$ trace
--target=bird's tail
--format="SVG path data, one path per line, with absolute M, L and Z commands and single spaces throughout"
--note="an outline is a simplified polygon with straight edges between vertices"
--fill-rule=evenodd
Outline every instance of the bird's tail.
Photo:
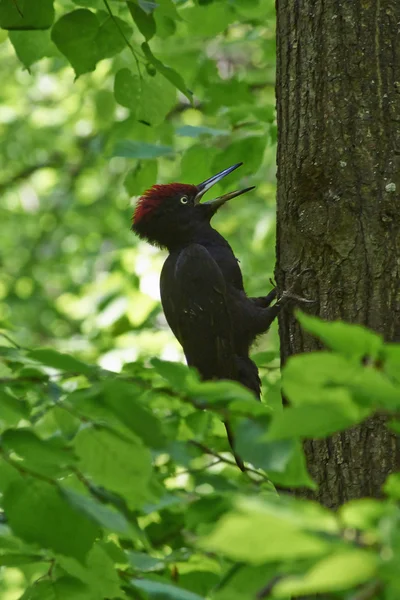
M 261 397 L 261 382 L 259 376 L 257 367 L 253 361 L 248 357 L 236 356 L 236 364 L 238 376 L 238 381 L 243 385 L 252 391 L 256 396 L 259 401 Z

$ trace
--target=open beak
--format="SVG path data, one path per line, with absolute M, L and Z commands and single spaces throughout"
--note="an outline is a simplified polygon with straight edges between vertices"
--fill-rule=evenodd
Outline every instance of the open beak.
M 224 170 L 196 186 L 198 191 L 198 192 L 195 198 L 195 203 L 198 204 L 205 193 L 214 185 L 223 179 L 223 178 L 242 165 L 242 162 L 234 165 Z M 254 189 L 254 186 L 243 189 L 234 191 L 223 195 L 213 200 L 203 203 L 202 206 L 207 207 L 211 217 L 225 202 L 231 199 Z

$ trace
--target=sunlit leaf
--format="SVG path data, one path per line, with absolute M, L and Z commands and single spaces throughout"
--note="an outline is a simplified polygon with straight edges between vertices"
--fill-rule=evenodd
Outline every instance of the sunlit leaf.
M 125 439 L 105 427 L 89 427 L 80 431 L 75 439 L 76 452 L 80 460 L 81 469 L 97 483 L 123 496 L 131 507 L 140 506 L 147 491 L 151 472 L 151 459 L 149 451 L 135 438 Z
M 362 549 L 353 549 L 335 553 L 331 556 L 323 559 L 316 564 L 303 576 L 289 577 L 278 583 L 274 588 L 274 596 L 279 597 L 287 597 L 287 595 L 295 595 L 312 594 L 318 592 L 332 592 L 351 588 L 371 579 L 376 575 L 378 563 L 377 558 L 374 554 Z

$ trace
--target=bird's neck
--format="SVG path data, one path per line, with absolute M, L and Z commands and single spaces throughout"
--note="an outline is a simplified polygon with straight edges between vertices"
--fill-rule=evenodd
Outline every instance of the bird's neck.
M 192 244 L 198 244 L 206 247 L 213 246 L 229 246 L 228 242 L 224 238 L 220 233 L 213 229 L 209 223 L 205 223 L 198 226 L 194 231 L 188 232 L 188 235 L 179 239 L 171 240 L 168 245 L 168 249 L 170 253 L 182 250 Z

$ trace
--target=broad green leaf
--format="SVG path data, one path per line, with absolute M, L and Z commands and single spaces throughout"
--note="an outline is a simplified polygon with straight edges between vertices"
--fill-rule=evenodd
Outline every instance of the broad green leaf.
M 104 9 L 104 0 L 72 0 L 73 3 L 79 6 L 88 7 L 86 8 Z
M 337 552 L 328 557 L 321 560 L 316 564 L 304 575 L 296 576 L 285 578 L 274 586 L 273 597 L 285 597 L 288 595 L 297 595 L 332 592 L 350 589 L 374 578 L 377 574 L 378 560 L 378 556 L 370 551 L 359 549 L 350 549 Z
M 151 459 L 149 451 L 145 448 L 139 440 L 134 438 L 126 439 L 106 428 L 100 427 L 87 427 L 79 432 L 75 439 L 76 452 L 80 459 L 81 470 L 93 479 L 95 483 L 122 495 L 130 507 L 135 508 L 141 505 L 147 492 L 151 473 Z
M 187 88 L 183 79 L 180 74 L 173 69 L 165 65 L 158 59 L 153 55 L 147 42 L 144 42 L 141 46 L 144 54 L 147 59 L 155 68 L 158 72 L 162 75 L 180 91 L 187 97 L 189 101 L 192 101 L 192 92 Z
M 384 488 L 385 493 L 392 498 L 399 500 L 400 498 L 400 473 L 392 473 L 388 478 L 385 483 Z
M 350 362 L 343 356 L 329 352 L 315 352 L 290 357 L 285 366 L 282 373 L 282 386 L 284 395 L 295 405 L 330 402 L 345 402 L 346 396 L 350 401 L 350 393 L 348 389 L 348 383 L 353 380 L 357 372 L 358 366 Z
M 172 147 L 165 146 L 127 140 L 126 141 L 117 142 L 117 143 L 113 151 L 113 156 L 118 156 L 127 158 L 146 159 L 151 159 L 172 154 L 174 151 Z
M 20 599 L 21 600 L 71 600 L 72 598 L 75 600 L 94 600 L 89 588 L 80 581 L 74 578 L 64 576 L 56 580 L 45 579 L 41 579 L 35 582 L 32 586 L 28 588 Z
M 0 404 L 1 408 L 0 415 L 0 423 L 3 423 L 7 426 L 17 425 L 20 420 L 29 416 L 29 408 L 27 403 L 9 393 L 4 389 L 0 389 Z
M 73 464 L 76 460 L 71 447 L 67 446 L 62 439 L 58 438 L 43 440 L 36 436 L 34 432 L 28 429 L 22 428 L 17 429 L 8 429 L 2 436 L 2 446 L 9 452 L 13 452 L 23 459 L 23 464 L 37 472 L 52 476 L 57 476 L 62 474 L 68 466 Z
M 242 419 L 235 431 L 235 448 L 240 457 L 251 464 L 268 472 L 270 470 L 278 472 L 283 472 L 287 464 L 293 453 L 294 445 L 291 440 L 285 440 L 274 442 L 267 441 L 265 434 L 269 424 L 263 418 L 258 421 L 253 421 L 249 419 Z
M 354 357 L 360 359 L 364 357 L 376 358 L 383 345 L 383 341 L 381 336 L 362 326 L 355 324 L 350 324 L 339 321 L 332 322 L 324 321 L 313 316 L 297 311 L 296 316 L 303 328 L 310 333 L 318 337 L 331 349 L 348 357 Z
M 267 434 L 266 439 L 271 440 L 289 440 L 293 438 L 323 438 L 336 432 L 341 431 L 363 420 L 368 415 L 362 411 L 346 397 L 343 398 L 343 402 L 324 402 L 321 396 L 321 404 L 313 404 L 285 408 L 282 412 L 274 414 Z
M 384 372 L 390 377 L 390 379 L 400 385 L 400 344 L 386 344 L 383 349 L 382 353 L 383 367 Z
M 71 505 L 85 514 L 103 528 L 123 535 L 131 538 L 134 531 L 133 528 L 124 516 L 113 508 L 99 502 L 92 497 L 83 495 L 67 488 L 63 488 L 62 493 L 68 500 Z
M 0 552 L 0 566 L 4 566 L 8 567 L 12 566 L 16 566 L 44 561 L 44 556 L 40 554 L 33 554 L 13 552 L 11 553 L 4 553 Z
M 368 531 L 368 535 L 374 537 L 381 527 L 382 520 L 397 512 L 397 508 L 393 505 L 384 503 L 371 498 L 363 498 L 349 501 L 339 509 L 339 516 L 340 522 L 343 526 L 363 531 Z M 396 481 L 397 474 L 391 474 L 385 484 L 384 491 L 391 496 L 391 490 L 387 486 L 389 481 Z
M 129 171 L 124 180 L 124 187 L 130 196 L 140 196 L 157 181 L 157 175 L 158 169 L 156 160 L 148 160 L 143 162 L 139 162 L 137 166 Z
M 108 14 L 106 18 L 101 24 L 98 30 L 95 41 L 98 51 L 99 59 L 107 58 L 111 57 L 120 52 L 127 47 L 126 39 L 129 40 L 132 34 L 132 29 L 127 22 L 115 16 L 112 19 Z
M 170 384 L 173 389 L 179 390 L 187 390 L 190 380 L 199 381 L 194 371 L 189 370 L 188 367 L 181 363 L 169 361 L 163 361 L 157 358 L 153 358 L 151 361 L 152 365 L 159 374 Z
M 116 566 L 111 558 L 105 550 L 101 543 L 97 542 L 88 554 L 84 565 L 78 562 L 74 558 L 67 556 L 57 556 L 57 563 L 69 574 L 87 586 L 91 593 L 90 600 L 97 600 L 100 598 L 121 598 L 120 582 Z
M 129 562 L 133 568 L 143 572 L 157 571 L 161 570 L 165 568 L 165 562 L 163 559 L 154 557 L 149 555 L 142 552 L 138 552 L 128 551 Z
M 158 2 L 155 2 L 155 13 L 160 14 L 171 19 L 176 20 L 182 20 L 182 19 L 175 5 L 173 0 L 158 0 Z
M 215 129 L 210 127 L 202 126 L 198 126 L 184 125 L 176 129 L 177 134 L 183 137 L 197 138 L 204 135 L 208 135 L 213 137 L 226 136 L 230 133 L 228 130 Z
M 156 24 L 153 15 L 144 11 L 139 5 L 133 2 L 128 2 L 128 7 L 133 19 L 139 30 L 146 40 L 147 42 L 155 35 L 156 29 Z
M 159 600 L 205 600 L 203 597 L 189 591 L 170 584 L 151 580 L 141 579 L 135 579 L 131 582 L 134 587 L 145 592 L 150 599 Z
M 99 59 L 99 54 L 96 39 L 99 33 L 99 23 L 95 14 L 89 10 L 85 9 L 77 9 L 75 11 L 62 15 L 58 21 L 53 25 L 51 38 L 60 51 L 68 60 L 71 64 L 77 77 L 83 74 L 94 70 Z
M 308 531 L 301 523 L 301 513 L 296 520 L 291 513 L 280 512 L 275 506 L 253 500 L 241 503 L 237 510 L 231 512 L 220 519 L 213 532 L 201 540 L 201 547 L 209 551 L 220 553 L 233 560 L 242 561 L 249 564 L 257 565 L 271 561 L 301 559 L 321 556 L 326 553 L 329 548 L 329 541 Z
M 349 381 L 348 387 L 355 401 L 362 406 L 371 407 L 384 407 L 390 410 L 396 410 L 400 405 L 400 384 L 395 384 L 381 371 L 372 366 L 366 366 L 362 368 L 360 367 L 354 376 L 353 380 Z
M 62 494 L 57 485 L 34 479 L 26 476 L 24 479 L 16 482 L 6 489 L 4 496 L 4 509 L 10 526 L 14 533 L 25 541 L 38 544 L 44 548 L 48 548 L 60 553 L 74 557 L 81 561 L 85 558 L 99 532 L 98 527 L 80 511 L 75 509 Z
M 51 349 L 39 349 L 28 352 L 28 356 L 44 365 L 60 370 L 76 374 L 90 375 L 93 374 L 97 371 L 97 367 L 85 363 L 72 356 L 55 351 Z
M 305 456 L 300 440 L 291 439 L 292 443 L 294 443 L 294 448 L 291 456 L 283 472 L 275 472 L 271 470 L 268 471 L 268 478 L 276 485 L 289 488 L 305 487 L 311 489 L 316 490 L 317 486 L 308 474 Z
M 198 38 L 213 37 L 224 31 L 230 23 L 236 20 L 236 13 L 231 5 L 224 2 L 220 2 L 216 1 L 206 6 L 194 6 L 182 11 L 182 17 L 187 23 L 188 36 L 194 36 Z
M 39 4 L 28 0 L 1 0 L 0 5 L 0 28 L 8 30 L 34 30 L 47 29 L 51 27 L 54 17 L 54 13 L 53 0 L 40 0 Z
M 127 68 L 123 68 L 118 71 L 115 76 L 114 87 L 114 93 L 116 101 L 123 106 L 130 109 L 134 112 L 136 112 L 140 101 L 141 89 L 141 82 L 139 76 L 135 75 Z
M 52 44 L 49 31 L 10 31 L 9 38 L 21 63 L 27 68 L 44 57 L 52 56 L 57 52 L 53 44 Z
M 264 564 L 260 566 L 251 566 L 240 563 L 235 563 L 228 568 L 226 574 L 223 579 L 223 585 L 217 586 L 217 590 L 213 593 L 212 600 L 255 600 L 260 591 L 265 589 L 266 585 L 276 577 L 277 568 L 275 564 Z
M 103 387 L 106 404 L 124 425 L 141 438 L 145 445 L 154 448 L 162 448 L 165 444 L 165 435 L 160 420 L 141 402 L 137 398 L 137 391 L 132 384 L 114 380 L 104 382 Z

